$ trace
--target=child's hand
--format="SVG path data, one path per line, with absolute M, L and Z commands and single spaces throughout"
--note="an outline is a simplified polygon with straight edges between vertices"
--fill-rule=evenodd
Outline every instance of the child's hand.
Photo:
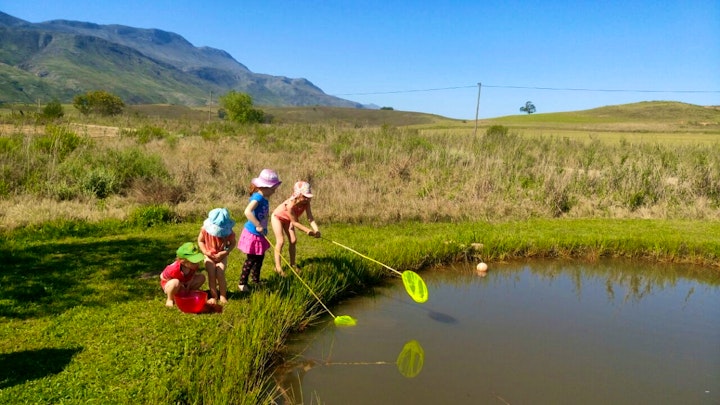
M 264 227 L 260 226 L 256 226 L 255 228 L 256 232 L 263 234 L 264 232 Z

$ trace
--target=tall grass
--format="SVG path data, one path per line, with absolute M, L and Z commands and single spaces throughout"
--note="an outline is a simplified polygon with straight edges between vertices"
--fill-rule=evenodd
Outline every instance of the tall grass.
M 492 126 L 476 136 L 465 132 L 420 130 L 387 126 L 364 128 L 328 125 L 284 125 L 242 126 L 209 124 L 214 136 L 178 136 L 143 123 L 136 135 L 88 140 L 66 128 L 48 127 L 44 135 L 18 134 L 0 138 L 2 161 L 4 204 L 17 206 L 11 198 L 26 194 L 59 200 L 122 198 L 129 210 L 139 204 L 170 204 L 181 217 L 201 215 L 216 204 L 240 209 L 246 203 L 249 181 L 266 166 L 276 170 L 284 182 L 275 198 L 289 196 L 292 182 L 304 178 L 312 183 L 317 196 L 314 201 L 325 222 L 380 223 L 408 220 L 430 221 L 483 219 L 488 220 L 523 219 L 535 217 L 563 217 L 719 219 L 720 215 L 720 142 L 678 145 L 626 140 L 611 145 L 597 140 L 588 142 L 553 136 L 527 136 L 503 126 Z M 8 228 L 18 226 L 11 214 L 2 219 Z M 90 211 L 98 204 L 87 204 Z

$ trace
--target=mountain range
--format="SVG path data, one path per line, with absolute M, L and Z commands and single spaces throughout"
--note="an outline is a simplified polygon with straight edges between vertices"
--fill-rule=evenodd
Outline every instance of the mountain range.
M 24 103 L 47 102 L 53 99 L 69 103 L 75 95 L 94 90 L 105 90 L 117 95 L 129 104 L 173 104 L 193 106 L 206 105 L 231 90 L 250 94 L 256 105 L 279 106 L 327 106 L 357 108 L 375 108 L 326 94 L 307 79 L 254 73 L 223 50 L 207 47 L 197 47 L 178 34 L 157 29 L 143 29 L 120 25 L 102 25 L 86 22 L 56 20 L 39 23 L 31 23 L 0 12 L 0 103 Z

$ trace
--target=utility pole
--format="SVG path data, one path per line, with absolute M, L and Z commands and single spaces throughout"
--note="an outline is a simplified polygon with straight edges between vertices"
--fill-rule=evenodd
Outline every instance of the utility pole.
M 212 108 L 212 90 L 210 90 L 209 93 L 208 111 L 208 122 L 211 118 L 212 112 L 211 114 Z
M 476 109 L 475 124 L 474 134 L 476 137 L 477 133 L 478 121 L 479 108 L 481 89 L 481 84 L 482 83 L 478 82 L 478 92 Z

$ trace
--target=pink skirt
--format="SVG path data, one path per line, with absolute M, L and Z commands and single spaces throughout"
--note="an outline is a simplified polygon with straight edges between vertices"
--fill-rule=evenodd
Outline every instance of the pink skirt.
M 247 254 L 258 255 L 263 255 L 270 248 L 270 244 L 265 237 L 257 236 L 245 229 L 243 229 L 238 244 L 238 248 L 243 252 Z

